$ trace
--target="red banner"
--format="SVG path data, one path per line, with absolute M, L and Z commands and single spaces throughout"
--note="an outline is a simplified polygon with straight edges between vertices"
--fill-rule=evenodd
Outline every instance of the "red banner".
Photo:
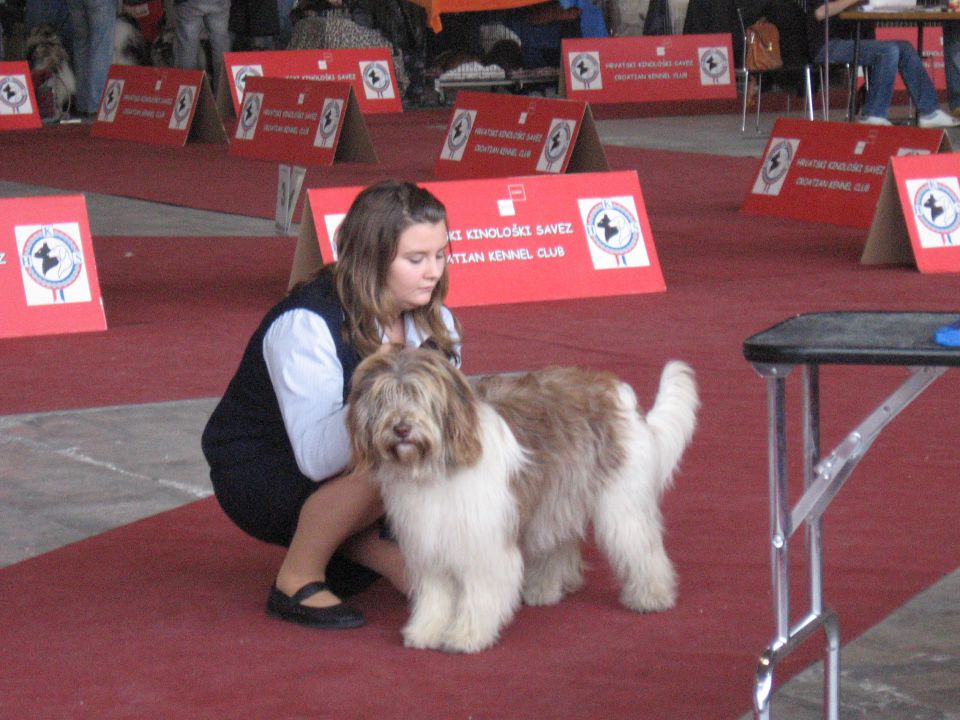
M 328 82 L 346 82 L 352 85 L 361 112 L 370 114 L 379 113 L 402 112 L 402 103 L 391 52 L 385 48 L 363 48 L 359 49 L 333 49 L 238 52 L 224 53 L 225 71 L 216 90 L 217 105 L 223 117 L 238 115 L 246 81 L 247 76 L 285 77 Z
M 0 130 L 35 128 L 41 127 L 42 123 L 34 91 L 30 69 L 25 61 L 0 62 Z
M 538 176 L 424 183 L 447 207 L 451 288 L 447 304 L 457 307 L 658 292 L 666 290 L 637 176 L 632 171 L 559 176 Z M 333 239 L 337 228 L 361 187 L 309 189 L 290 281 L 291 285 L 311 275 L 323 262 L 335 259 Z
M 104 330 L 106 326 L 84 197 L 65 196 L 0 199 L 0 304 L 3 308 L 0 318 L 0 337 L 28 336 Z
M 110 70 L 91 135 L 166 146 L 183 146 L 189 139 L 207 142 L 226 143 L 226 137 L 222 124 L 217 114 L 208 82 L 203 71 L 133 66 L 112 65 Z
M 439 157 L 434 168 L 434 175 L 446 179 L 514 176 L 540 173 L 591 172 L 607 170 L 608 165 L 589 107 L 582 102 L 504 94 L 462 91 L 457 94 L 456 103 Z
M 683 100 L 726 99 L 736 97 L 735 73 L 730 34 L 708 34 L 704 35 L 679 35 L 608 38 L 578 38 L 562 40 L 563 75 L 566 97 L 595 103 L 630 103 Z
M 944 153 L 937 155 L 891 157 L 874 219 L 861 260 L 865 264 L 910 262 L 924 273 L 960 272 L 960 154 Z
M 892 156 L 928 154 L 950 151 L 950 141 L 943 130 L 900 126 L 870 126 L 861 124 L 780 118 L 776 122 L 750 189 L 741 207 L 741 212 L 792 218 L 867 228 L 871 224 L 888 160 Z
M 312 80 L 250 76 L 246 83 L 246 91 L 229 153 L 233 155 L 305 165 L 332 165 L 335 159 L 376 162 L 377 158 L 349 83 L 312 81 Z

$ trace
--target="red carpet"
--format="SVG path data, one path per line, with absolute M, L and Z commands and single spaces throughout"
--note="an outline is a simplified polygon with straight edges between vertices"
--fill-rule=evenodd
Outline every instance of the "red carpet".
M 581 364 L 618 371 L 648 403 L 663 361 L 671 357 L 687 359 L 698 371 L 704 402 L 700 426 L 675 488 L 665 498 L 667 545 L 681 580 L 679 605 L 667 613 L 640 617 L 620 609 L 608 570 L 598 559 L 585 590 L 553 608 L 523 608 L 497 648 L 474 657 L 403 650 L 398 634 L 406 613 L 400 598 L 379 583 L 356 600 L 370 620 L 367 628 L 344 634 L 316 633 L 269 620 L 261 609 L 278 561 L 277 551 L 247 539 L 227 523 L 212 500 L 201 501 L 0 570 L 1 717 L 61 718 L 206 717 L 455 718 L 734 718 L 749 710 L 755 659 L 772 634 L 768 571 L 764 384 L 740 355 L 743 338 L 796 312 L 836 309 L 957 310 L 955 277 L 922 275 L 909 268 L 861 267 L 862 231 L 739 215 L 737 209 L 754 161 L 617 150 L 618 163 L 636 160 L 667 285 L 666 293 L 618 298 L 465 309 L 465 368 L 470 372 L 505 370 L 549 363 Z M 0 341 L 0 414 L 217 395 L 227 383 L 249 332 L 286 283 L 294 241 L 287 238 L 98 238 L 95 246 L 110 328 L 104 333 Z M 943 531 L 955 524 L 956 504 L 929 500 L 955 496 L 956 470 L 952 429 L 960 374 L 949 373 L 902 414 L 878 441 L 826 516 L 826 598 L 839 611 L 845 643 L 957 566 L 960 535 Z M 827 368 L 822 372 L 824 446 L 832 446 L 906 375 L 896 368 Z M 815 642 L 783 668 L 780 681 L 818 656 Z

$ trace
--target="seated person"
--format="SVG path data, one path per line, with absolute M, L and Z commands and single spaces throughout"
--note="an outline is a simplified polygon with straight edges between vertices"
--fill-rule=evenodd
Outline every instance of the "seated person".
M 869 88 L 858 122 L 875 125 L 892 125 L 887 116 L 898 71 L 919 112 L 919 126 L 925 128 L 946 128 L 960 125 L 960 121 L 940 109 L 936 90 L 916 50 L 910 43 L 903 41 L 861 39 L 859 63 L 869 69 Z M 833 17 L 859 4 L 863 0 L 814 0 L 808 10 L 808 39 L 811 57 L 817 62 L 823 62 L 825 58 L 824 20 L 829 12 L 829 58 L 831 62 L 853 62 L 855 25 Z

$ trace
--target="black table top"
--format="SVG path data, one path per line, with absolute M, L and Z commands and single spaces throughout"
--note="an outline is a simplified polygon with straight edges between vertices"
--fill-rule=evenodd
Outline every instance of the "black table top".
M 743 345 L 744 356 L 752 363 L 783 364 L 862 364 L 940 366 L 960 366 L 960 347 L 939 346 L 933 339 L 938 328 L 960 320 L 960 313 L 928 312 L 858 312 L 838 311 L 804 314 L 788 319 L 746 339 Z

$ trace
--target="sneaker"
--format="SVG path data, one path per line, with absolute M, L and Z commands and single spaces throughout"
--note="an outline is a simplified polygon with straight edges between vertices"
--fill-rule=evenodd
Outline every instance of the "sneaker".
M 957 118 L 960 118 L 960 107 L 956 107 L 951 109 L 950 112 L 951 115 Z
M 937 110 L 919 117 L 918 122 L 919 127 L 924 128 L 947 128 L 960 126 L 960 119 L 954 117 L 940 109 Z
M 874 116 L 859 116 L 856 121 L 861 124 L 881 126 L 891 126 L 893 123 L 884 117 Z

